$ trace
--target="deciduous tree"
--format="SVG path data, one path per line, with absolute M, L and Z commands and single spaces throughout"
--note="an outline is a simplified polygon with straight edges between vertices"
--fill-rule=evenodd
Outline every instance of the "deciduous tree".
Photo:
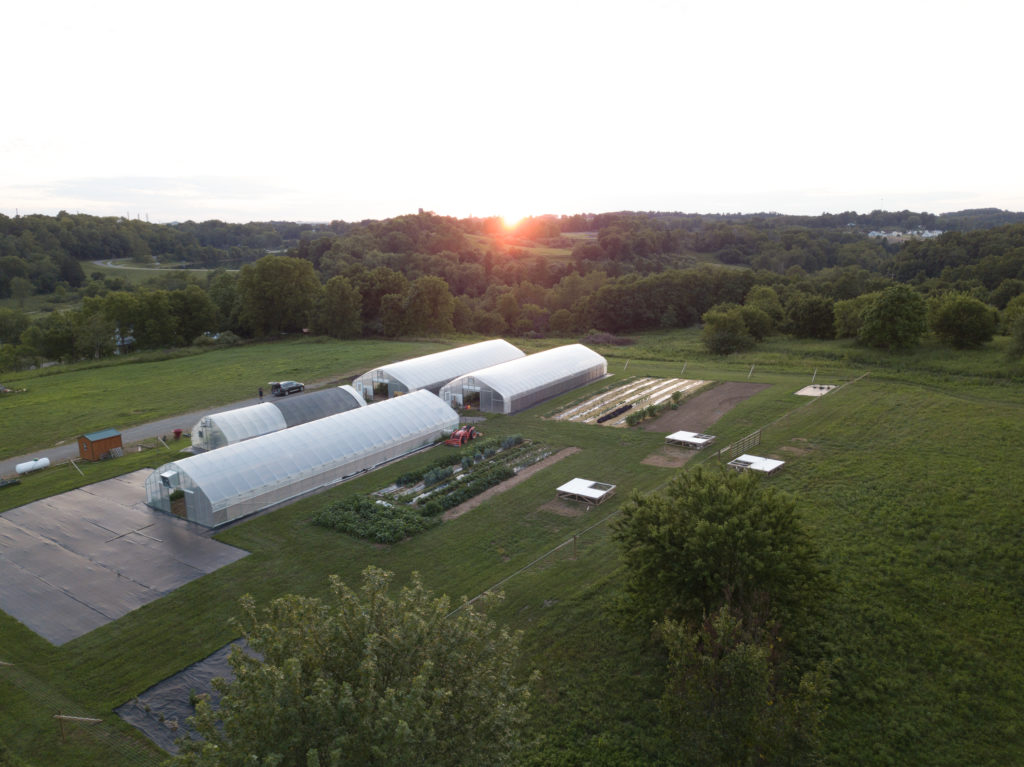
M 659 632 L 667 647 L 670 658 L 661 706 L 667 728 L 676 744 L 681 764 L 712 767 L 723 765 L 777 765 L 781 767 L 816 764 L 823 718 L 829 693 L 828 666 L 823 663 L 801 675 L 785 668 L 774 637 L 762 627 L 747 625 L 724 606 L 694 628 L 684 622 L 664 621 Z M 787 684 L 789 675 L 797 678 Z
M 272 255 L 242 267 L 238 277 L 237 286 L 239 305 L 239 320 L 242 326 L 255 335 L 262 336 L 285 332 L 298 332 L 307 326 L 311 312 L 320 289 L 320 284 L 312 264 L 304 259 Z
M 628 600 L 631 610 L 648 624 L 668 618 L 688 620 L 693 626 L 725 605 L 742 618 L 763 612 L 785 621 L 797 619 L 809 608 L 822 582 L 817 556 L 797 517 L 793 498 L 761 485 L 757 476 L 724 471 L 714 472 L 698 469 L 680 474 L 669 482 L 663 493 L 636 494 L 627 502 L 613 528 L 625 564 Z
M 786 329 L 797 338 L 805 338 L 828 339 L 835 338 L 833 302 L 827 297 L 809 293 L 795 292 L 786 303 Z
M 978 299 L 962 293 L 951 293 L 931 299 L 928 303 L 928 322 L 931 329 L 942 342 L 958 349 L 967 349 L 978 348 L 992 340 L 996 329 L 996 310 Z
M 755 343 L 754 338 L 747 326 L 743 313 L 743 308 L 735 305 L 719 305 L 708 310 L 703 316 L 702 342 L 707 350 L 713 354 L 725 355 L 754 348 Z
M 315 325 L 318 332 L 337 338 L 351 338 L 359 336 L 362 324 L 361 320 L 362 300 L 358 290 L 343 276 L 334 276 L 326 283 L 321 299 L 318 305 Z
M 333 576 L 327 600 L 295 596 L 282 597 L 260 612 L 250 596 L 243 599 L 244 617 L 237 624 L 258 658 L 235 649 L 229 659 L 236 678 L 231 682 L 214 682 L 222 695 L 218 710 L 200 700 L 194 721 L 203 741 L 179 740 L 182 750 L 173 764 L 201 766 L 283 765 L 337 767 L 344 765 L 499 765 L 512 761 L 518 744 L 530 684 L 515 672 L 520 637 L 500 628 L 469 604 L 454 614 L 449 598 L 432 596 L 415 574 L 394 600 L 388 593 L 391 574 L 371 566 L 365 570 L 359 594 Z
M 868 346 L 893 350 L 904 350 L 912 348 L 918 344 L 926 329 L 926 305 L 923 297 L 907 285 L 897 284 L 882 290 L 870 305 L 864 309 L 861 318 L 861 326 L 857 336 L 858 341 Z

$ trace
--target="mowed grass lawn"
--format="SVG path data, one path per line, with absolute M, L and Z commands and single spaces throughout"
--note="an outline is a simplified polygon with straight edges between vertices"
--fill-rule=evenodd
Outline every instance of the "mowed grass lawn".
M 1024 435 L 1024 392 L 1003 380 L 916 372 L 905 381 L 892 369 L 879 376 L 798 347 L 788 355 L 780 345 L 750 378 L 772 386 L 726 414 L 712 431 L 725 443 L 764 426 L 760 453 L 786 459 L 784 470 L 766 482 L 791 493 L 836 585 L 820 635 L 836 666 L 825 740 L 827 764 L 1003 765 L 1024 763 L 1024 736 L 1019 723 L 1024 693 L 1024 566 L 1021 562 Z M 641 463 L 663 444 L 662 433 L 568 424 L 543 418 L 586 392 L 576 392 L 512 417 L 491 417 L 482 427 L 488 437 L 519 433 L 557 448 L 576 445 L 581 451 L 451 522 L 394 546 L 378 546 L 315 527 L 309 522 L 313 511 L 345 494 L 373 489 L 437 455 L 438 447 L 317 496 L 235 525 L 215 537 L 250 552 L 250 556 L 58 649 L 0 613 L 0 659 L 14 666 L 0 668 L 0 741 L 34 764 L 157 764 L 161 752 L 111 714 L 113 708 L 231 640 L 239 596 L 251 592 L 261 604 L 284 593 L 323 594 L 331 572 L 353 584 L 370 563 L 395 571 L 399 585 L 415 570 L 437 591 L 470 598 L 511 575 L 490 614 L 525 632 L 523 666 L 543 672 L 534 703 L 529 764 L 674 764 L 671 750 L 657 728 L 660 658 L 612 619 L 612 606 L 620 586 L 618 558 L 606 521 L 634 491 L 655 490 L 676 471 Z M 575 476 L 616 483 L 620 491 L 603 505 L 570 517 L 543 509 L 558 485 Z M 612 360 L 613 379 L 587 387 L 592 392 L 631 375 L 680 375 L 681 354 L 646 362 L 635 348 Z M 703 360 L 693 363 L 686 376 L 747 381 L 748 362 Z M 73 727 L 63 743 L 50 716 L 57 711 L 104 718 L 103 725 Z M 819 382 L 849 384 L 818 400 L 794 396 L 817 364 Z M 688 347 L 693 337 L 657 336 L 647 348 Z M 688 466 L 714 463 L 710 454 L 701 453 Z
M 76 439 L 79 435 L 106 428 L 120 429 L 184 413 L 217 407 L 257 396 L 257 388 L 275 380 L 330 381 L 338 385 L 351 383 L 352 378 L 378 365 L 445 349 L 459 342 L 391 342 L 313 338 L 243 345 L 215 351 L 159 359 L 151 355 L 132 355 L 125 364 L 114 361 L 92 365 L 63 366 L 5 376 L 3 383 L 11 389 L 27 389 L 23 393 L 0 396 L 0 457 L 16 456 Z

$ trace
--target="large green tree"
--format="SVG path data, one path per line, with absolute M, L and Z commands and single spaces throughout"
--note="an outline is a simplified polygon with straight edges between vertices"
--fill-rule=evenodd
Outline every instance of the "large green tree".
M 774 637 L 765 627 L 747 625 L 724 606 L 694 628 L 684 622 L 664 621 L 659 632 L 669 653 L 666 686 L 661 702 L 666 727 L 678 749 L 679 763 L 696 767 L 728 765 L 793 767 L 818 763 L 822 723 L 829 693 L 829 668 L 825 662 L 802 674 L 786 666 Z
M 362 299 L 358 291 L 346 277 L 336 276 L 328 280 L 324 288 L 323 293 L 317 307 L 315 327 L 318 332 L 337 338 L 351 338 L 359 336 L 362 325 L 361 317 Z
M 725 605 L 746 621 L 753 615 L 798 623 L 812 608 L 823 582 L 818 557 L 798 519 L 794 498 L 761 485 L 761 479 L 753 474 L 699 469 L 676 476 L 661 493 L 634 494 L 612 527 L 625 565 L 628 608 L 647 624 L 668 618 L 685 620 L 695 625 Z
M 706 349 L 713 354 L 725 355 L 754 348 L 755 340 L 747 325 L 743 307 L 736 305 L 717 305 L 702 315 L 703 327 L 701 340 Z
M 794 292 L 786 304 L 786 329 L 797 338 L 832 339 L 835 334 L 833 301 L 825 296 L 810 293 Z
M 298 332 L 306 327 L 320 291 L 320 284 L 312 264 L 305 259 L 271 255 L 242 267 L 238 276 L 237 287 L 239 312 L 238 319 L 243 328 L 257 336 L 264 336 L 284 332 Z
M 926 305 L 923 297 L 907 285 L 897 284 L 886 288 L 880 292 L 871 304 L 864 309 L 861 315 L 861 324 L 857 336 L 859 342 L 872 347 L 894 350 L 906 350 L 916 346 L 926 330 Z
M 997 324 L 997 310 L 976 298 L 962 293 L 950 293 L 931 299 L 928 303 L 928 323 L 931 329 L 942 342 L 958 349 L 969 349 L 978 348 L 991 341 L 995 333 Z
M 196 285 L 189 285 L 183 289 L 169 292 L 170 310 L 175 319 L 180 337 L 185 344 L 189 344 L 204 333 L 219 330 L 219 310 L 209 293 Z
M 428 276 L 419 278 L 411 284 L 404 301 L 405 323 L 405 332 L 438 333 L 450 333 L 453 329 L 452 319 L 454 312 L 454 299 L 446 282 L 438 277 Z
M 336 767 L 343 765 L 498 765 L 511 762 L 517 749 L 531 682 L 515 672 L 520 640 L 468 604 L 454 613 L 448 597 L 434 597 L 416 577 L 393 598 L 388 594 L 391 574 L 371 566 L 364 571 L 362 589 L 357 593 L 333 576 L 328 600 L 287 595 L 260 612 L 250 597 L 243 598 L 244 617 L 238 624 L 259 659 L 236 649 L 229 660 L 236 678 L 231 682 L 214 682 L 222 696 L 217 710 L 200 700 L 194 721 L 203 741 L 180 740 L 182 751 L 173 764 L 223 767 L 269 765 Z
M 0 307 L 0 344 L 13 344 L 18 342 L 21 335 L 29 326 L 30 322 L 28 315 L 21 311 L 4 307 Z

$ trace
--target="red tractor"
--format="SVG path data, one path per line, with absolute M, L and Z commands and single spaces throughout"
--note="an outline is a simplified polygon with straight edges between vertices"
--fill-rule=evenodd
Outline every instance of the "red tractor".
M 445 444 L 452 446 L 465 446 L 469 441 L 481 436 L 480 432 L 476 430 L 474 426 L 470 425 L 458 429 L 452 432 L 451 436 L 446 440 Z

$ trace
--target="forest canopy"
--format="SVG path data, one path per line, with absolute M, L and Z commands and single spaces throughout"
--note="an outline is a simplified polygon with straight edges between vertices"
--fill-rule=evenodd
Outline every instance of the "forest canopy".
M 583 334 L 590 330 L 617 333 L 692 326 L 710 320 L 718 330 L 706 334 L 711 353 L 730 353 L 779 332 L 806 338 L 867 338 L 861 322 L 884 290 L 901 284 L 928 301 L 951 293 L 1000 311 L 1024 291 L 1024 214 L 987 209 L 938 215 L 906 211 L 789 216 L 772 213 L 699 215 L 682 213 L 628 212 L 526 218 L 510 231 L 496 218 L 455 219 L 424 211 L 379 221 L 302 224 L 286 222 L 152 224 L 139 220 L 71 214 L 0 217 L 0 370 L 24 367 L 44 359 L 61 360 L 290 332 L 311 332 L 343 337 L 455 332 L 494 335 Z M 154 269 L 144 285 L 96 266 L 113 263 Z M 936 336 L 950 343 L 963 344 L 944 330 Z M 995 331 L 1011 332 L 1004 321 Z

